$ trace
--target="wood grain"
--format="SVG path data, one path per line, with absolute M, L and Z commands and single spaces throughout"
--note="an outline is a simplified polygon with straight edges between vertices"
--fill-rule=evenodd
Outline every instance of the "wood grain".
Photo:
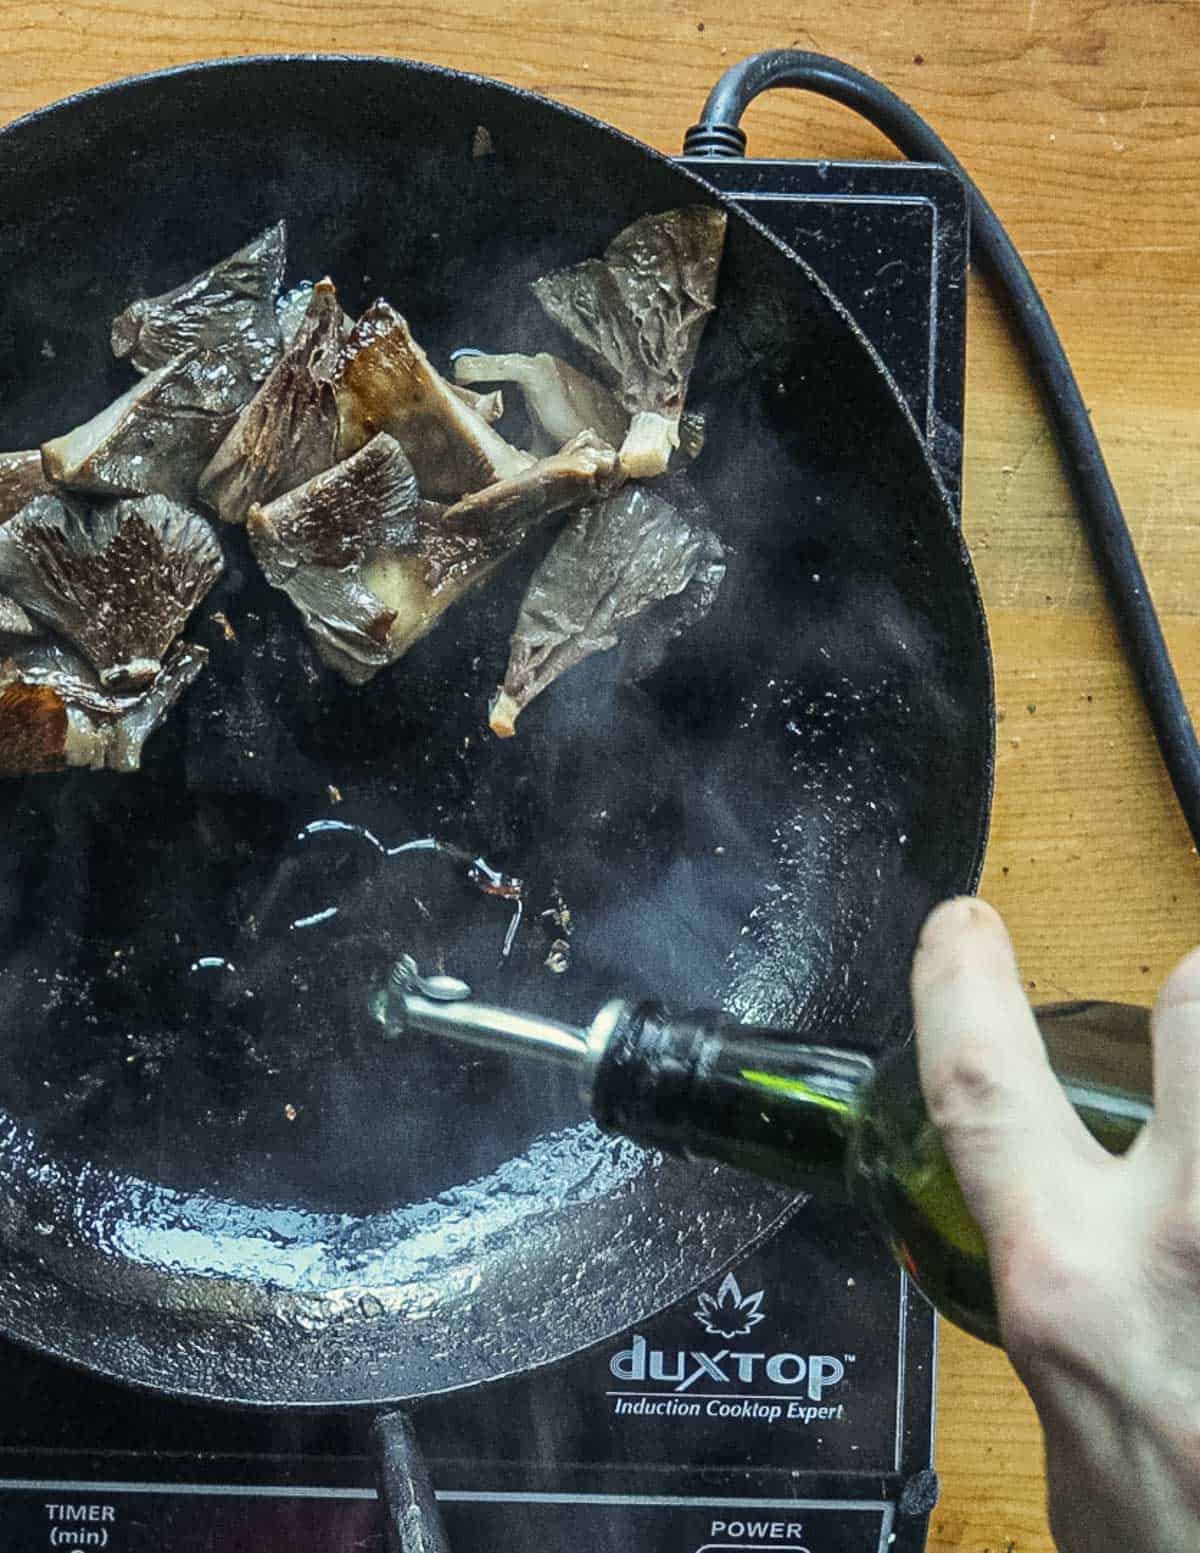
M 1101 434 L 1191 703 L 1200 710 L 1200 306 L 1200 71 L 1200 7 L 1182 0 L 846 0 L 833 8 L 765 0 L 724 3 L 632 0 L 548 0 L 338 5 L 335 0 L 172 0 L 6 3 L 0 4 L 0 120 L 117 76 L 216 55 L 317 50 L 398 54 L 484 72 L 558 98 L 673 152 L 719 71 L 754 49 L 787 45 L 826 51 L 881 76 L 932 120 L 980 182 L 1022 249 L 1055 314 Z M 1001 318 L 982 285 L 972 282 L 964 517 L 991 621 L 1001 711 L 994 827 L 984 890 L 1008 916 L 1034 996 L 1093 995 L 1144 1000 L 1198 932 L 1198 867 L 1116 642 L 1044 418 Z M 941 1354 L 939 1457 L 944 1496 L 933 1518 L 931 1553 L 1048 1553 L 1039 1434 L 1031 1406 L 1002 1356 L 946 1329 Z M 776 94 L 747 115 L 752 155 L 888 155 L 879 135 L 842 110 L 798 95 Z

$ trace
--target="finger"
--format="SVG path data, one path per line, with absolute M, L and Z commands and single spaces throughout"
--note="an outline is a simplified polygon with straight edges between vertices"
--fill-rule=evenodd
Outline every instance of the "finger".
M 1096 1149 L 1050 1068 L 1036 1021 L 1022 988 L 1011 942 L 999 915 L 982 901 L 966 898 L 945 902 L 932 913 L 922 931 L 911 973 L 921 1087 L 968 1205 L 988 1240 L 1016 1231 L 1034 1205 L 1061 1186 Z
M 1193 1156 L 1200 1147 L 1200 949 L 1195 950 L 1178 964 L 1161 988 L 1152 1015 L 1154 1099 L 1153 1137 L 1164 1141 L 1173 1152 Z

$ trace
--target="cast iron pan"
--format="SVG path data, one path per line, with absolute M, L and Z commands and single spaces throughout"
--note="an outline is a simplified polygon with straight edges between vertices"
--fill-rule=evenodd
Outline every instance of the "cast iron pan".
M 11 1337 L 123 1381 L 235 1404 L 338 1407 L 424 1397 L 555 1361 L 662 1309 L 745 1251 L 796 1205 L 783 1193 L 726 1171 L 668 1164 L 580 1124 L 577 1098 L 547 1074 L 385 1038 L 367 1010 L 392 958 L 406 950 L 467 977 L 482 998 L 581 1019 L 614 993 L 724 1006 L 755 1023 L 855 1032 L 878 1045 L 907 1035 L 906 968 L 921 918 L 936 900 L 976 882 L 991 788 L 992 706 L 985 626 L 966 553 L 923 444 L 878 361 L 813 275 L 747 219 L 731 211 L 718 314 L 705 339 L 690 402 L 709 413 L 709 437 L 693 481 L 732 554 L 716 609 L 646 678 L 619 651 L 591 660 L 535 703 L 508 745 L 485 732 L 486 705 L 536 546 L 378 681 L 354 691 L 313 664 L 288 601 L 261 586 L 238 532 L 222 531 L 230 570 L 190 627 L 212 663 L 134 777 L 74 773 L 6 784 L 0 866 L 0 1325 Z M 107 350 L 109 320 L 130 298 L 174 284 L 282 216 L 290 228 L 290 279 L 333 274 L 352 312 L 382 292 L 402 308 L 437 361 L 455 347 L 561 349 L 527 289 L 545 269 L 589 256 L 639 214 L 716 196 L 686 173 L 603 125 L 495 83 L 395 61 L 300 57 L 226 62 L 126 82 L 59 105 L 0 132 L 0 446 L 29 447 L 96 411 L 129 382 Z M 500 953 L 512 903 L 479 892 L 454 860 L 425 850 L 391 857 L 351 828 L 298 836 L 322 819 L 364 828 L 385 847 L 432 836 L 523 880 L 525 915 L 509 957 Z M 559 904 L 570 909 L 571 968 L 557 976 L 544 965 Z

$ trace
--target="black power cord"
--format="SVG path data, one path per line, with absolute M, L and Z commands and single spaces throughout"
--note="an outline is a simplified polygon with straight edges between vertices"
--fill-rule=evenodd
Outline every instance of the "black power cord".
M 810 52 L 784 49 L 752 55 L 726 72 L 711 91 L 699 123 L 686 133 L 684 155 L 702 157 L 741 157 L 747 142 L 738 122 L 748 106 L 762 92 L 781 86 L 808 90 L 850 107 L 874 125 L 909 159 L 940 164 L 960 176 L 966 188 L 970 206 L 972 259 L 980 261 L 1004 295 L 1043 388 L 1067 471 L 1075 488 L 1087 534 L 1099 566 L 1171 780 L 1196 847 L 1200 850 L 1200 746 L 1166 645 L 1149 590 L 1082 395 L 1051 318 L 1022 259 L 997 216 L 965 170 L 933 129 L 901 98 L 873 78 L 833 58 Z

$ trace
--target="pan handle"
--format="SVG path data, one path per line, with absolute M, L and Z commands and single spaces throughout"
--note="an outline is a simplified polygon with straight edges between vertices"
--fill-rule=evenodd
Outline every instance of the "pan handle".
M 395 1411 L 376 1418 L 372 1433 L 380 1499 L 386 1515 L 386 1545 L 389 1553 L 449 1553 L 449 1546 L 427 1466 L 410 1415 L 402 1411 Z

